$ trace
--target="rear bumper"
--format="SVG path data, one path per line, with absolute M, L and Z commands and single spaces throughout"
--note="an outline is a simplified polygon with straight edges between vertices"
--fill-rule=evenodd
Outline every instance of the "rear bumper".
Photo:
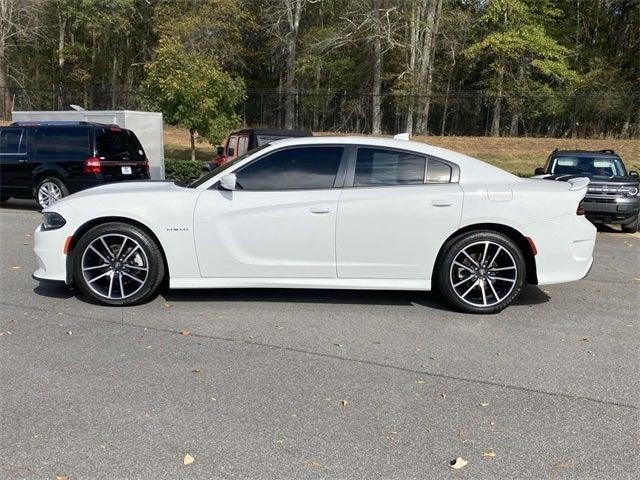
M 127 181 L 137 181 L 148 180 L 150 176 L 133 175 L 122 177 L 108 176 L 104 177 L 101 175 L 91 178 L 92 177 L 72 178 L 67 180 L 66 183 L 70 193 L 74 193 L 91 188 L 111 183 Z
M 537 276 L 539 285 L 569 282 L 582 279 L 588 274 L 593 262 L 593 252 L 595 244 L 597 229 L 583 216 L 570 214 L 559 217 L 527 225 L 523 228 L 528 236 L 532 238 L 537 248 L 536 262 Z

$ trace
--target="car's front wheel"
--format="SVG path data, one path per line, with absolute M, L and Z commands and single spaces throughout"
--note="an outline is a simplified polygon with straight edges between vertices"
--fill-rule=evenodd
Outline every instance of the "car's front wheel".
M 108 305 L 123 306 L 141 303 L 156 294 L 164 276 L 165 270 L 162 254 L 154 239 L 141 228 L 124 223 L 107 223 L 95 227 L 82 236 L 74 247 L 73 268 L 74 281 L 85 295 L 96 302 Z
M 624 225 L 621 225 L 621 228 L 624 233 L 634 233 L 640 230 L 640 214 L 639 214 L 637 215 L 636 215 L 635 219 L 628 223 Z
M 508 236 L 492 231 L 476 231 L 463 234 L 449 241 L 440 262 L 436 277 L 437 287 L 449 304 L 460 310 L 471 313 L 496 313 L 507 307 L 520 294 L 526 278 L 526 262 L 518 245 Z

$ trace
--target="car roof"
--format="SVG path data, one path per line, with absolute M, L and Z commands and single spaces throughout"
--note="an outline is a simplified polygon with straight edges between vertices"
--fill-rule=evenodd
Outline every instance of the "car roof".
M 280 129 L 256 128 L 246 128 L 239 130 L 235 131 L 230 135 L 245 134 L 270 135 L 286 136 L 295 137 L 307 137 L 312 136 L 312 132 L 308 130 Z
M 578 149 L 572 150 L 561 150 L 556 149 L 552 153 L 553 156 L 567 156 L 579 154 L 595 155 L 600 156 L 605 156 L 618 157 L 618 155 L 615 151 L 611 149 L 595 150 L 582 150 Z
M 105 128 L 117 128 L 125 131 L 126 129 L 114 124 L 106 124 L 93 122 L 79 121 L 20 121 L 11 123 L 8 127 L 53 127 L 57 126 L 78 127 L 88 127 L 86 126 Z

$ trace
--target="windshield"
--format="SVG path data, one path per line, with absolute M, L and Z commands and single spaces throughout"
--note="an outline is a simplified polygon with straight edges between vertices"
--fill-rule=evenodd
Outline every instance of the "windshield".
M 260 146 L 268 144 L 275 141 L 284 139 L 289 138 L 291 138 L 291 135 L 279 135 L 273 134 L 269 135 L 265 134 L 258 134 L 257 136 L 256 134 L 257 145 Z
M 204 174 L 200 177 L 186 186 L 189 188 L 196 188 L 205 183 L 212 178 L 219 174 L 228 169 L 237 163 L 243 160 L 249 156 L 269 146 L 269 144 L 266 144 L 251 150 L 244 154 L 228 162 L 223 164 L 211 171 Z
M 620 159 L 613 157 L 585 156 L 563 156 L 552 159 L 551 173 L 555 175 L 570 175 L 603 176 L 610 177 L 619 176 L 626 176 L 626 172 Z

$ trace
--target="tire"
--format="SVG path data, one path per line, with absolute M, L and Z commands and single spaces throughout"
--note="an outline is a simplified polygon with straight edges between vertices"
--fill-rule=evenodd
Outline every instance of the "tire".
M 12 197 L 9 196 L 4 195 L 0 196 L 0 203 L 4 203 Z
M 436 275 L 436 287 L 447 302 L 456 309 L 469 313 L 484 314 L 497 313 L 511 304 L 520 294 L 526 279 L 526 263 L 522 252 L 516 243 L 506 235 L 493 231 L 482 230 L 465 233 L 453 238 L 445 244 L 442 258 L 438 265 Z M 484 255 L 484 264 L 480 262 Z
M 625 225 L 621 225 L 622 232 L 627 233 L 634 233 L 640 230 L 640 214 L 638 214 L 633 221 Z
M 34 192 L 34 196 L 38 204 L 41 208 L 45 208 L 51 205 L 57 201 L 69 195 L 68 189 L 64 183 L 56 177 L 50 176 L 44 178 L 39 181 Z
M 127 306 L 141 303 L 156 295 L 165 275 L 163 256 L 155 240 L 141 228 L 129 224 L 113 222 L 94 227 L 80 238 L 73 250 L 73 278 L 81 292 L 89 299 L 100 304 L 115 306 Z

